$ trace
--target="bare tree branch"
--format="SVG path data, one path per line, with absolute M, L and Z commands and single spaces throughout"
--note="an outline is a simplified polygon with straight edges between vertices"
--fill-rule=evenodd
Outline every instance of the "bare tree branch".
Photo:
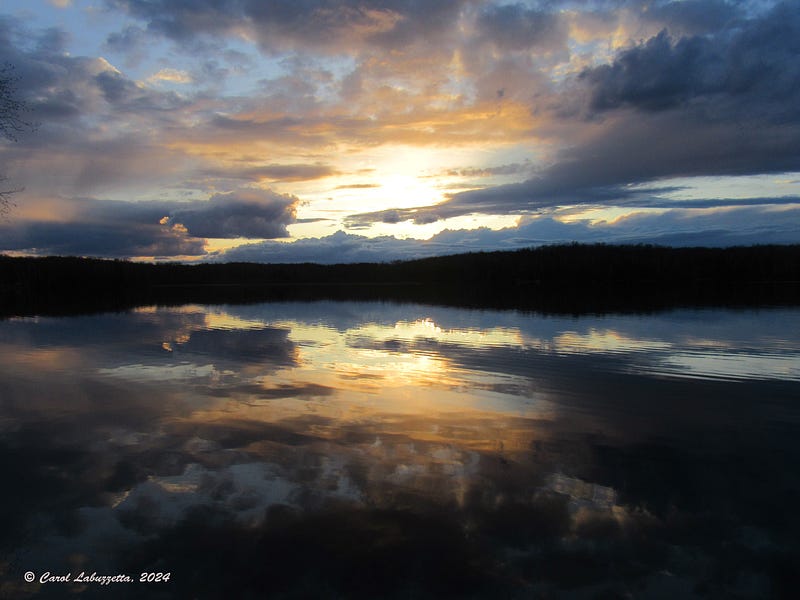
M 23 191 L 24 188 L 19 188 L 15 189 L 0 189 L 0 219 L 5 219 L 12 208 L 16 208 L 16 204 L 12 200 L 12 196 L 17 193 Z M 4 184 L 7 180 L 8 177 L 0 176 L 0 185 Z
M 36 127 L 30 122 L 24 119 L 22 115 L 29 110 L 25 101 L 16 97 L 16 86 L 19 78 L 14 72 L 14 67 L 7 64 L 0 67 L 0 137 L 13 142 L 17 141 L 17 135 L 26 130 L 31 130 Z M 6 218 L 11 209 L 16 206 L 11 199 L 13 195 L 21 191 L 21 189 L 4 189 L 3 185 L 8 179 L 0 174 L 0 218 Z
M 17 134 L 23 131 L 33 129 L 34 125 L 21 117 L 29 109 L 26 103 L 15 96 L 16 88 L 19 78 L 14 72 L 14 67 L 7 64 L 0 67 L 0 135 L 11 141 L 17 141 Z

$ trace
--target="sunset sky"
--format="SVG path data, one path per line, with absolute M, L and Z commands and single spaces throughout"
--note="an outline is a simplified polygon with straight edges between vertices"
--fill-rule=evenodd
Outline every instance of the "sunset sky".
M 507 2 L 468 0 L 4 0 L 0 6 L 0 64 L 7 64 L 35 129 L 0 143 L 0 189 L 25 189 L 13 195 L 15 205 L 0 222 L 0 251 L 13 254 L 74 255 L 145 259 L 286 262 L 381 261 L 466 251 L 504 249 L 558 242 L 646 242 L 670 245 L 720 245 L 800 242 L 800 12 L 796 0 L 568 0 Z

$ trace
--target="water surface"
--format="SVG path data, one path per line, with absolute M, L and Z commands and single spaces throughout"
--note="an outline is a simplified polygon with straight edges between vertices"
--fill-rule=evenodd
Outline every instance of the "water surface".
M 680 310 L 647 315 L 560 317 L 385 303 L 313 302 L 238 306 L 155 307 L 85 317 L 12 319 L 0 322 L 0 473 L 6 490 L 0 501 L 2 592 L 11 597 L 265 597 L 699 597 L 793 597 L 798 558 L 800 475 L 800 310 Z M 99 574 L 171 572 L 169 583 L 116 585 L 24 583 L 23 572 L 77 573 L 82 570 Z

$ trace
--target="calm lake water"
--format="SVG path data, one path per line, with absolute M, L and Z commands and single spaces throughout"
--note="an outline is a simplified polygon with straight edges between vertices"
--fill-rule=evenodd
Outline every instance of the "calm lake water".
M 230 306 L 147 307 L 124 313 L 65 318 L 29 318 L 0 321 L 0 536 L 0 597 L 259 598 L 472 598 L 729 598 L 796 597 L 800 552 L 800 309 L 737 310 L 678 310 L 654 314 L 571 317 L 454 309 L 410 304 L 319 302 Z M 133 583 L 75 582 L 80 574 L 129 575 Z M 170 573 L 167 582 L 139 582 L 142 573 Z M 71 582 L 40 581 L 46 573 L 71 576 Z

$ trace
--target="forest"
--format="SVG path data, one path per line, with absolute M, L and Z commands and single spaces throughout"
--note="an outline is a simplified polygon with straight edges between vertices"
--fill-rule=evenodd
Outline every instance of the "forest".
M 191 302 L 216 304 L 269 301 L 338 299 L 418 302 L 480 308 L 508 308 L 558 313 L 659 310 L 676 306 L 759 306 L 800 304 L 800 245 L 772 245 L 720 248 L 677 248 L 642 245 L 551 245 L 511 251 L 469 253 L 398 262 L 323 265 L 317 264 L 202 263 L 152 263 L 72 257 L 0 257 L 0 316 L 85 313 L 159 304 L 171 305 Z

